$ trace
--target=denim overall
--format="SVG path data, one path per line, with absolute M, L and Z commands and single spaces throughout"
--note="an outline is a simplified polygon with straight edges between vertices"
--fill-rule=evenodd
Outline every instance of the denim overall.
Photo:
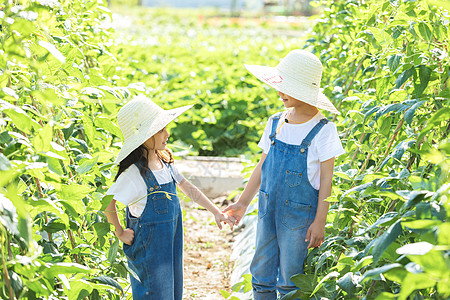
M 276 139 L 276 129 L 281 113 L 274 116 L 270 137 L 271 147 L 261 168 L 261 184 L 259 194 L 258 219 L 255 252 L 250 269 L 252 276 L 253 294 L 255 300 L 277 299 L 277 289 L 281 297 L 293 290 L 297 289 L 289 277 L 304 272 L 304 261 L 308 251 L 307 247 L 310 241 L 305 242 L 307 230 L 315 218 L 318 202 L 318 195 L 319 191 L 312 186 L 308 178 L 307 169 L 307 162 L 308 148 L 316 135 L 329 120 L 323 118 L 308 134 L 300 145 L 288 144 Z
M 137 274 L 138 280 L 130 274 L 130 278 L 132 289 L 133 299 L 181 300 L 183 289 L 183 239 L 182 216 L 173 173 L 171 165 L 167 165 L 173 178 L 170 183 L 159 185 L 150 169 L 143 177 L 147 187 L 147 202 L 142 215 L 138 218 L 132 216 L 128 207 L 126 211 L 127 227 L 133 229 L 136 234 L 132 245 L 123 244 L 123 249 L 128 259 L 128 266 Z M 141 169 L 141 165 L 137 164 L 138 169 Z

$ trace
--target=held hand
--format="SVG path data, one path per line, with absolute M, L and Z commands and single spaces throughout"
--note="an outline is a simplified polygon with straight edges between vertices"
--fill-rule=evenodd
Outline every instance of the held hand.
M 247 207 L 247 206 L 237 202 L 225 208 L 223 211 L 227 215 L 230 220 L 235 221 L 234 224 L 237 225 L 244 215 L 246 211 Z
M 310 241 L 309 246 L 308 244 L 308 249 L 318 247 L 323 243 L 325 235 L 325 225 L 318 222 L 314 221 L 310 226 L 307 232 L 305 242 Z
M 132 244 L 134 240 L 134 236 L 135 234 L 133 230 L 129 228 L 124 229 L 120 235 L 117 231 L 116 234 L 119 239 L 119 240 L 128 245 L 132 245 Z
M 233 229 L 234 223 L 225 215 L 224 214 L 219 212 L 220 213 L 215 214 L 215 220 L 217 225 L 219 229 L 222 229 L 222 223 L 226 224 L 227 223 L 230 227 L 232 231 Z

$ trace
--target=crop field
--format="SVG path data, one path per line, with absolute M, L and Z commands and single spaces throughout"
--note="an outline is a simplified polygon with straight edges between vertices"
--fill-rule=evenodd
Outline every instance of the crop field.
M 450 295 L 450 179 L 450 110 L 449 1 L 418 0 L 414 1 L 312 1 L 323 12 L 305 23 L 289 24 L 220 18 L 198 11 L 134 8 L 129 15 L 119 10 L 112 12 L 99 0 L 49 1 L 9 1 L 0 2 L 0 263 L 0 299 L 131 299 L 126 258 L 103 212 L 112 197 L 103 196 L 115 176 L 114 159 L 121 147 L 122 135 L 116 123 L 117 112 L 132 96 L 144 94 L 166 109 L 191 104 L 195 107 L 177 119 L 177 126 L 171 126 L 169 145 L 176 155 L 240 156 L 248 161 L 248 171 L 259 160 L 257 144 L 268 117 L 284 107 L 275 92 L 247 73 L 242 64 L 274 65 L 291 50 L 299 48 L 311 51 L 323 61 L 324 72 L 321 87 L 342 114 L 326 116 L 336 123 L 346 153 L 337 159 L 324 243 L 309 252 L 305 273 L 292 278 L 300 289 L 296 295 L 302 299 L 447 299 Z M 249 289 L 247 277 L 234 290 Z M 222 292 L 224 298 L 232 299 L 228 292 Z

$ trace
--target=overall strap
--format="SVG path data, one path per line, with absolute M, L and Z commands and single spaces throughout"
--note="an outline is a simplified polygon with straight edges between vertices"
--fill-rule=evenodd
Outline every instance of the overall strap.
M 173 181 L 176 183 L 177 181 L 176 182 L 175 177 L 172 165 L 169 163 L 162 162 L 168 167 L 166 168 L 168 168 Z
M 328 119 L 324 118 L 323 118 L 313 128 L 303 140 L 301 144 L 301 148 L 300 152 L 303 153 L 305 152 L 307 148 L 311 145 L 311 142 L 313 139 L 317 134 L 323 127 L 325 125 L 329 122 Z
M 271 135 L 270 133 L 269 139 L 270 139 L 272 144 L 274 144 L 274 142 L 276 135 L 276 131 L 279 119 L 280 119 L 282 112 L 278 112 L 280 113 L 275 114 L 272 121 Z
M 148 191 L 152 192 L 160 189 L 160 187 L 152 171 L 148 168 L 147 169 L 145 173 L 145 177 L 144 175 L 143 178 L 147 186 Z M 144 167 L 141 161 L 135 164 L 137 166 L 139 170 Z

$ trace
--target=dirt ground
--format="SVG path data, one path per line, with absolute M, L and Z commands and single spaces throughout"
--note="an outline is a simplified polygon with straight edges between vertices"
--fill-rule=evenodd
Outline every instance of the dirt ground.
M 230 293 L 230 275 L 234 266 L 229 260 L 232 250 L 232 243 L 234 240 L 234 235 L 227 224 L 220 231 L 215 223 L 213 215 L 193 202 L 185 203 L 184 211 L 186 212 L 184 219 L 184 288 L 183 299 L 208 300 L 217 300 L 224 299 L 219 290 L 224 290 Z M 226 207 L 228 203 L 225 196 L 212 200 L 221 209 Z

